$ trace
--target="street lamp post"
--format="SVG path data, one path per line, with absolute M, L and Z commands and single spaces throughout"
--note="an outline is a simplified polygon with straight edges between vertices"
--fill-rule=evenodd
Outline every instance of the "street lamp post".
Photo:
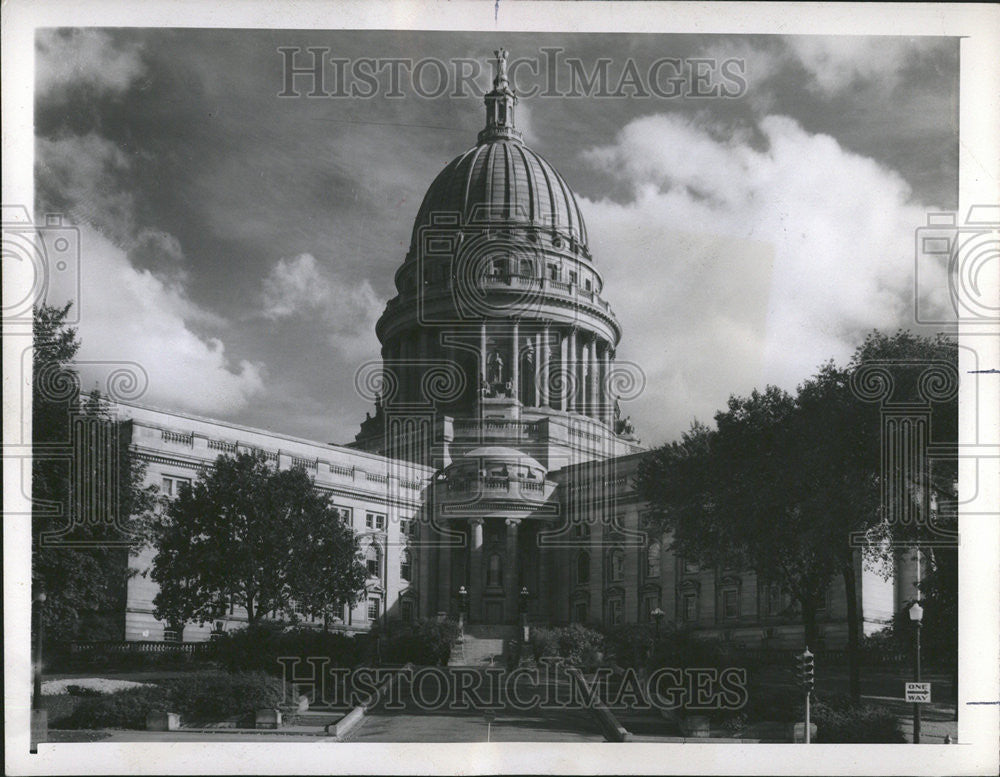
M 655 635 L 657 640 L 659 641 L 661 622 L 665 614 L 663 610 L 658 606 L 649 613 L 654 618 L 655 626 Z
M 522 635 L 522 641 L 527 642 L 528 638 L 527 613 L 528 607 L 529 592 L 526 586 L 523 586 L 519 593 L 519 602 L 521 615 Z
M 461 585 L 458 591 L 459 603 L 459 628 L 461 631 L 464 627 L 464 617 L 468 602 L 468 592 L 465 586 Z
M 40 590 L 34 597 L 35 604 L 36 626 L 36 636 L 35 661 L 33 681 L 33 709 L 41 709 L 42 658 L 43 632 L 43 619 L 41 609 L 42 604 L 46 601 L 46 594 Z
M 921 632 L 923 609 L 917 600 L 909 609 L 909 616 L 915 627 L 915 682 L 921 682 Z M 920 744 L 921 726 L 921 705 L 918 703 L 913 703 L 913 740 L 914 744 Z
M 36 640 L 34 648 L 35 656 L 33 671 L 33 693 L 30 726 L 30 735 L 29 750 L 32 754 L 37 752 L 37 744 L 47 738 L 47 712 L 42 706 L 41 686 L 42 682 L 42 661 L 43 627 L 42 606 L 46 599 L 44 591 L 39 591 L 33 596 Z

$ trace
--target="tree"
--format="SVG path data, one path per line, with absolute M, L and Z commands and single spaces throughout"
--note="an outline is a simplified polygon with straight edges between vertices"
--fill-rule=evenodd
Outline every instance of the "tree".
M 157 523 L 152 577 L 161 587 L 154 600 L 155 616 L 168 622 L 207 621 L 220 614 L 221 607 L 238 606 L 244 609 L 251 627 L 271 612 L 335 615 L 344 604 L 355 604 L 366 581 L 366 571 L 361 564 L 357 538 L 332 507 L 328 497 L 318 492 L 303 469 L 276 470 L 260 452 L 219 457 L 192 485 L 185 485 Z
M 800 604 L 807 646 L 816 646 L 816 611 L 833 576 L 841 575 L 846 591 L 851 695 L 860 697 L 860 619 L 856 573 L 859 552 L 866 562 L 888 570 L 899 544 L 927 541 L 934 521 L 899 522 L 902 505 L 882 505 L 882 406 L 866 400 L 853 381 L 866 366 L 879 365 L 893 387 L 893 402 L 914 401 L 928 364 L 952 365 L 957 361 L 955 345 L 943 338 L 925 339 L 901 331 L 893 336 L 872 333 L 844 369 L 829 362 L 798 388 L 795 398 L 773 386 L 744 398 L 731 397 L 726 411 L 716 414 L 716 430 L 697 424 L 679 441 L 652 452 L 640 466 L 639 485 L 660 528 L 673 534 L 673 548 L 683 556 L 710 566 L 740 566 L 754 570 L 762 580 L 782 585 Z M 930 470 L 932 484 L 943 496 L 954 492 L 953 466 L 947 462 Z M 948 398 L 935 406 L 937 424 L 949 440 L 958 405 Z M 922 484 L 912 480 L 917 473 L 897 472 L 888 476 L 911 478 L 898 500 L 920 500 Z
M 83 400 L 73 361 L 80 346 L 76 331 L 65 323 L 71 305 L 36 307 L 33 324 L 32 429 L 32 582 L 35 592 L 43 590 L 47 597 L 41 612 L 47 638 L 57 643 L 75 639 L 122 639 L 125 588 L 128 578 L 137 572 L 128 565 L 129 555 L 146 544 L 155 490 L 143 486 L 145 467 L 129 455 L 129 424 L 117 421 L 104 399 L 96 391 Z

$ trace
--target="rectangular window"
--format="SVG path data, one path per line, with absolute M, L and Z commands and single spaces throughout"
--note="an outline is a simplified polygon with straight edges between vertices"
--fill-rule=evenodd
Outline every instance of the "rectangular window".
M 587 620 L 587 603 L 580 602 L 575 604 L 574 609 L 574 621 L 578 623 L 585 623 Z
M 332 508 L 339 518 L 342 523 L 350 527 L 352 520 L 351 509 L 346 507 L 336 506 L 336 505 Z
M 782 610 L 782 595 L 780 587 L 776 585 L 770 585 L 767 591 L 767 614 L 773 616 L 778 615 Z
M 622 617 L 622 602 L 618 599 L 613 599 L 609 601 L 609 620 L 611 625 L 620 625 Z
M 401 519 L 399 523 L 399 531 L 401 536 L 407 536 L 409 533 L 409 521 L 405 519 Z
M 697 596 L 693 593 L 684 594 L 683 601 L 683 613 L 685 621 L 692 622 L 697 619 Z
M 368 512 L 366 515 L 366 528 L 373 529 L 373 528 L 377 531 L 384 531 L 385 527 L 386 516 L 383 514 Z
M 413 619 L 413 602 L 405 598 L 401 603 L 401 614 L 403 622 L 411 622 Z
M 559 281 L 559 269 L 558 265 L 554 264 L 549 264 L 548 267 L 549 276 L 550 280 Z
M 697 562 L 693 561 L 685 560 L 683 566 L 685 573 L 697 573 L 699 570 L 699 566 Z
M 163 476 L 162 481 L 161 490 L 164 495 L 170 498 L 174 498 L 179 495 L 181 486 L 185 484 L 191 485 L 191 479 L 187 478 L 181 478 L 173 476 Z
M 737 591 L 734 589 L 723 590 L 723 612 L 725 618 L 737 618 L 739 615 L 739 605 Z
M 578 280 L 577 272 L 573 271 L 569 271 L 569 282 L 572 284 L 576 284 Z
M 591 279 L 587 278 L 586 280 L 585 278 L 585 286 L 586 290 L 590 291 L 592 288 L 592 283 Z
M 380 615 L 380 599 L 373 597 L 368 600 L 367 616 L 369 621 L 377 621 Z
M 374 525 L 374 515 L 371 513 L 366 513 L 365 524 L 366 528 L 372 529 Z

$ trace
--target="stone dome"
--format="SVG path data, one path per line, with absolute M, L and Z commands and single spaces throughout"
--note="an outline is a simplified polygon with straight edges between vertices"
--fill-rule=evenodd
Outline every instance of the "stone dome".
M 526 229 L 540 237 L 566 241 L 568 249 L 576 245 L 586 251 L 587 233 L 582 214 L 574 194 L 560 174 L 540 155 L 515 138 L 492 138 L 479 143 L 451 161 L 434 180 L 423 199 L 414 224 L 412 247 L 417 248 L 421 228 L 432 224 L 432 214 L 460 214 L 463 224 L 475 228 Z

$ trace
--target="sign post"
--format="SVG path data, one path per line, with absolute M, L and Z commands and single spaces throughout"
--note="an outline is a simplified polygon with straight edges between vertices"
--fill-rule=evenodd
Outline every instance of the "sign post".
M 918 704 L 931 702 L 931 683 L 927 682 L 906 682 L 905 687 L 905 701 L 908 703 Z

